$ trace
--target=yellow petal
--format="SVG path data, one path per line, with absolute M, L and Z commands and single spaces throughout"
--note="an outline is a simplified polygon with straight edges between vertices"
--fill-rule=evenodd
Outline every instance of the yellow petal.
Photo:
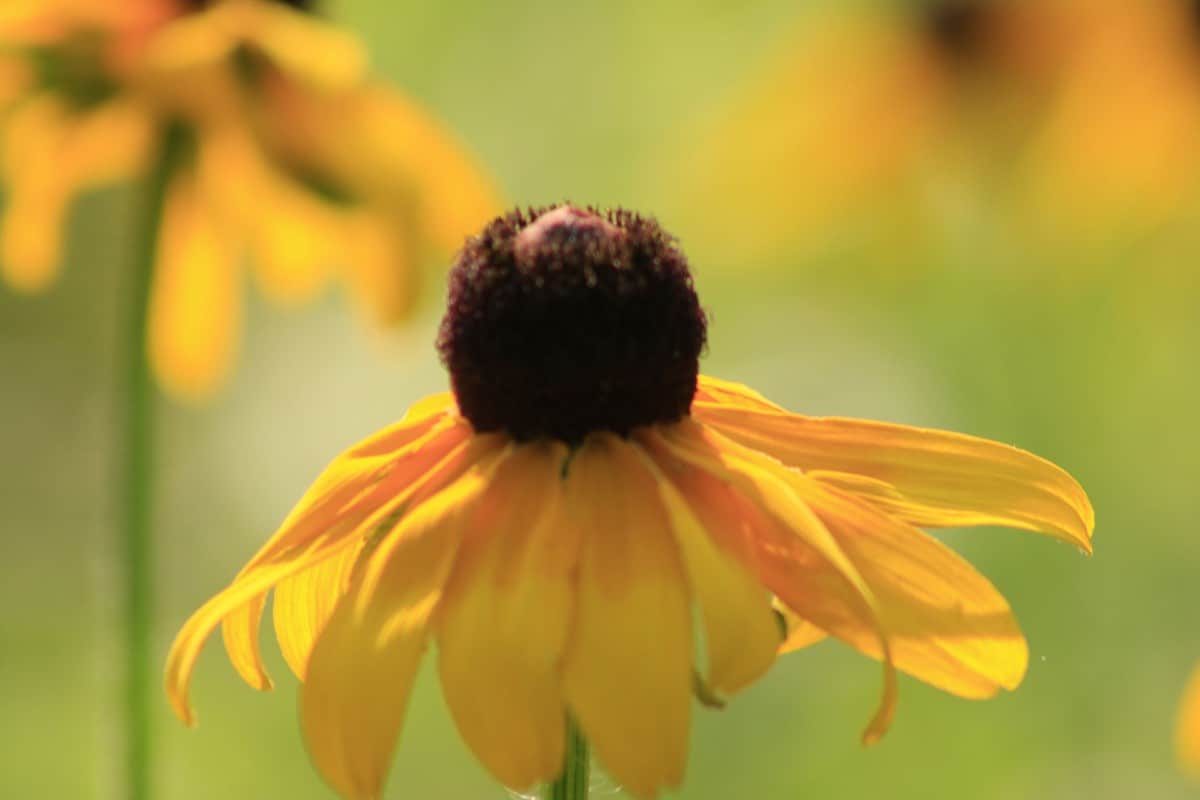
M 340 221 L 339 238 L 343 251 L 339 261 L 343 266 L 345 280 L 360 306 L 377 325 L 390 326 L 409 318 L 418 295 L 419 277 L 411 233 L 403 222 L 365 208 L 345 210 Z
M 683 566 L 652 475 L 631 445 L 610 434 L 594 434 L 586 440 L 570 463 L 567 484 L 568 512 L 581 537 L 577 607 L 562 672 L 567 701 L 599 758 L 617 782 L 639 797 L 647 798 L 681 782 L 686 761 L 690 714 L 692 670 L 691 618 Z
M 476 504 L 486 487 L 495 457 L 477 463 L 458 479 L 412 511 L 385 537 L 366 561 L 362 573 L 331 615 L 310 656 L 306 681 L 301 692 L 301 724 L 314 764 L 333 788 L 348 799 L 371 800 L 380 796 L 417 668 L 426 646 L 428 627 Z
M 310 492 L 317 496 L 309 502 L 304 498 L 277 533 L 241 571 L 235 583 L 260 567 L 278 562 L 289 563 L 303 558 L 303 564 L 287 575 L 299 572 L 340 551 L 343 542 L 363 543 L 364 537 L 375 537 L 392 528 L 398 516 L 453 480 L 478 459 L 478 455 L 493 445 L 495 440 L 485 437 L 467 440 L 466 426 L 446 417 L 389 459 L 374 459 L 375 464 L 343 464 L 328 471 Z M 271 683 L 262 662 L 259 645 L 259 627 L 266 598 L 264 593 L 228 612 L 223 622 L 223 637 L 230 660 L 244 680 L 257 689 L 270 689 Z
M 718 692 L 731 693 L 745 687 L 763 675 L 774 662 L 780 642 L 780 629 L 767 592 L 752 572 L 753 554 L 747 542 L 712 534 L 700 523 L 679 492 L 670 482 L 676 463 L 673 459 L 665 459 L 653 465 L 662 500 L 686 568 L 689 584 L 700 606 L 705 626 L 708 661 L 707 685 Z
M 555 779 L 563 764 L 565 711 L 558 671 L 573 605 L 572 573 L 578 556 L 577 533 L 564 517 L 562 470 L 568 451 L 562 443 L 537 443 L 523 446 L 500 467 L 478 509 L 445 592 L 437 622 L 439 669 L 444 695 L 461 734 L 483 764 L 507 787 L 525 788 Z
M 880 705 L 863 735 L 868 744 L 884 735 L 894 714 L 897 687 L 887 630 L 883 626 L 880 609 L 868 585 L 821 520 L 798 496 L 788 481 L 792 471 L 768 458 L 721 437 L 688 419 L 667 429 L 649 446 L 659 448 L 658 458 L 675 458 L 674 479 L 694 512 L 709 531 L 721 531 L 751 543 L 759 580 L 792 610 L 838 638 L 856 641 L 867 629 L 884 657 L 884 684 Z
M 993 696 L 999 688 L 1014 689 L 1023 679 L 1028 661 L 1027 645 L 1005 598 L 965 560 L 933 538 L 858 501 L 797 475 L 792 482 L 798 494 L 819 516 L 858 569 L 874 595 L 892 647 L 892 656 L 898 669 L 946 691 L 963 697 L 982 698 Z M 878 641 L 865 626 L 857 637 L 843 639 L 872 657 L 881 657 Z
M 260 50 L 282 70 L 323 88 L 344 88 L 355 84 L 364 77 L 367 65 L 366 50 L 358 38 L 323 21 L 310 14 L 299 12 L 281 3 L 234 0 L 242 13 L 236 21 L 241 37 Z
M 198 400 L 210 396 L 225 381 L 240 333 L 242 314 L 240 270 L 226 231 L 221 228 L 207 202 L 189 176 L 177 175 L 169 188 L 164 207 L 150 300 L 148 349 L 152 366 L 162 388 L 181 399 Z
M 1175 745 L 1177 757 L 1182 768 L 1194 778 L 1200 779 L 1200 665 L 1193 672 L 1181 701 L 1175 735 Z
M 693 407 L 693 416 L 733 440 L 803 470 L 860 476 L 838 482 L 839 487 L 873 502 L 890 515 L 920 527 L 1001 525 L 1047 533 L 1090 552 L 1095 515 L 1086 494 L 1071 476 L 1052 463 L 1015 447 L 966 435 L 878 422 L 840 418 L 813 418 L 795 414 L 754 409 L 729 403 L 698 400 Z M 872 479 L 855 487 L 853 480 Z
M 361 542 L 346 548 L 338 554 L 303 572 L 298 573 L 280 582 L 275 588 L 273 604 L 274 625 L 281 652 L 292 671 L 301 681 L 305 680 L 309 655 L 316 640 L 348 587 L 351 575 L 362 551 Z

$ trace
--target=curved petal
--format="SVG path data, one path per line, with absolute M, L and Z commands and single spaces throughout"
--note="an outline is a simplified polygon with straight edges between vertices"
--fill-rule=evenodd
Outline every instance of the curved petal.
M 381 466 L 377 465 L 372 478 L 365 482 L 360 478 L 347 480 L 341 490 L 323 494 L 320 505 L 309 505 L 303 499 L 279 531 L 239 573 L 234 585 L 264 565 L 303 559 L 303 565 L 293 572 L 305 570 L 340 550 L 344 543 L 376 538 L 392 528 L 400 515 L 455 478 L 485 451 L 494 445 L 494 438 L 470 440 L 464 426 L 444 417 L 440 424 L 435 423 L 430 430 Z M 223 639 L 231 662 L 246 682 L 259 690 L 272 687 L 262 662 L 259 645 L 259 626 L 266 599 L 265 592 L 226 614 L 223 623 Z
M 887 632 L 883 626 L 878 605 L 869 587 L 826 527 L 788 483 L 789 470 L 770 459 L 717 436 L 689 419 L 646 437 L 647 446 L 676 461 L 671 475 L 692 509 L 709 531 L 723 531 L 730 536 L 739 536 L 751 544 L 755 570 L 762 584 L 796 613 L 840 639 L 857 640 L 868 629 L 884 657 L 884 684 L 880 705 L 864 733 L 864 742 L 873 743 L 885 733 L 894 714 L 897 688 Z
M 743 388 L 743 402 L 697 399 L 693 406 L 693 416 L 734 441 L 806 471 L 820 471 L 826 481 L 832 472 L 852 476 L 838 483 L 839 488 L 859 495 L 900 520 L 922 526 L 1002 525 L 1046 533 L 1090 552 L 1095 513 L 1083 489 L 1070 475 L 1052 463 L 1018 448 L 966 435 L 893 424 L 841 418 L 816 418 L 748 406 L 758 396 Z
M 347 798 L 366 800 L 379 798 L 421 656 L 425 650 L 429 625 L 465 532 L 498 458 L 485 457 L 386 532 L 378 546 L 366 559 L 362 573 L 339 604 L 313 647 L 301 693 L 300 716 L 305 738 L 314 763 L 330 785 Z
M 148 346 L 151 365 L 161 386 L 176 397 L 195 400 L 209 397 L 225 381 L 239 338 L 242 314 L 242 287 L 237 255 L 211 207 L 190 177 L 177 174 L 167 192 L 157 248 L 156 266 L 151 289 L 148 329 Z
M 1181 767 L 1191 775 L 1200 778 L 1200 665 L 1193 671 L 1181 701 L 1175 734 L 1175 750 Z
M 781 631 L 767 592 L 752 571 L 753 556 L 743 541 L 707 530 L 688 506 L 680 492 L 670 481 L 673 461 L 655 462 L 651 450 L 643 450 L 656 478 L 662 500 L 686 569 L 689 584 L 702 612 L 708 656 L 708 677 L 704 684 L 717 692 L 732 693 L 746 687 L 764 674 L 774 662 L 781 637 Z
M 1005 598 L 965 560 L 930 536 L 859 501 L 798 475 L 791 481 L 799 496 L 824 522 L 872 590 L 891 643 L 893 660 L 900 670 L 951 693 L 968 698 L 993 697 L 999 688 L 1013 689 L 1022 681 L 1028 662 L 1028 647 Z M 866 627 L 856 638 L 845 640 L 871 657 L 881 657 L 877 640 Z
M 565 714 L 559 669 L 574 600 L 573 573 L 578 557 L 578 534 L 565 518 L 562 472 L 569 451 L 560 442 L 523 445 L 499 467 L 468 531 L 439 610 L 436 624 L 442 689 L 461 735 L 484 765 L 506 786 L 524 788 L 554 779 L 563 767 Z
M 691 707 L 692 665 L 691 617 L 684 569 L 651 473 L 631 445 L 611 434 L 593 434 L 587 438 L 570 463 L 566 484 L 568 512 L 581 537 L 577 607 L 563 665 L 564 690 L 568 704 L 598 756 L 615 780 L 638 797 L 653 797 L 663 788 L 679 785 L 685 767 Z
M 309 569 L 282 580 L 275 588 L 273 602 L 273 618 L 276 635 L 282 655 L 298 679 L 303 682 L 306 678 L 307 664 L 312 648 L 336 606 L 346 592 L 353 572 L 362 552 L 362 542 L 356 542 L 336 555 Z

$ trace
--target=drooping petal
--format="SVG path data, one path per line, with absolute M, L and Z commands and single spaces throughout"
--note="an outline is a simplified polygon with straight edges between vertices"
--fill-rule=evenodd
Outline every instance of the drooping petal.
M 607 771 L 635 796 L 647 798 L 681 782 L 686 760 L 690 715 L 692 670 L 691 619 L 683 565 L 651 473 L 630 444 L 610 434 L 593 434 L 584 442 L 570 463 L 566 489 L 569 515 L 581 535 L 577 606 L 563 667 L 564 693 L 571 709 Z
M 469 529 L 437 615 L 440 678 L 445 698 L 462 736 L 483 764 L 506 786 L 524 788 L 554 779 L 563 766 L 565 713 L 559 668 L 573 606 L 572 572 L 578 559 L 578 535 L 564 515 L 562 468 L 568 454 L 565 444 L 545 442 L 522 446 L 498 469 Z
M 292 671 L 301 681 L 305 680 L 309 655 L 315 642 L 338 603 L 347 590 L 352 573 L 362 551 L 362 543 L 357 543 L 315 566 L 283 580 L 275 587 L 273 603 L 273 618 L 276 635 L 281 652 Z
M 1181 767 L 1192 776 L 1200 779 L 1200 665 L 1193 671 L 1181 701 L 1175 734 L 1175 750 Z
M 674 459 L 671 477 L 707 530 L 742 538 L 753 547 L 753 565 L 762 584 L 794 611 L 839 639 L 856 640 L 867 630 L 884 655 L 884 684 L 880 705 L 864 733 L 864 742 L 874 742 L 885 733 L 894 714 L 897 689 L 894 667 L 888 655 L 891 646 L 875 598 L 858 571 L 818 516 L 799 498 L 787 480 L 788 469 L 766 457 L 721 438 L 692 421 L 687 420 L 645 437 L 646 444 L 656 455 L 656 460 Z
M 301 695 L 301 723 L 312 759 L 326 780 L 343 796 L 360 800 L 379 798 L 402 722 L 412 684 L 427 641 L 428 628 L 476 504 L 486 489 L 497 458 L 479 460 L 455 481 L 416 508 L 385 535 L 365 563 L 362 572 L 329 619 L 312 650 Z
M 692 406 L 695 417 L 736 442 L 769 455 L 790 466 L 821 473 L 821 478 L 875 503 L 888 514 L 918 527 L 1000 525 L 1047 533 L 1090 552 L 1094 518 L 1093 507 L 1079 484 L 1061 468 L 1028 452 L 1007 445 L 961 434 L 870 421 L 839 418 L 815 418 L 747 406 L 757 396 L 745 389 L 743 404 L 700 399 Z
M 489 437 L 475 442 L 468 441 L 464 427 L 452 419 L 444 418 L 385 463 L 368 466 L 370 478 L 364 481 L 357 469 L 333 470 L 338 490 L 321 494 L 319 504 L 308 505 L 303 498 L 279 531 L 239 573 L 234 585 L 265 564 L 293 562 L 299 554 L 305 558 L 303 568 L 297 566 L 296 573 L 314 566 L 341 548 L 343 542 L 366 544 L 363 537 L 375 537 L 390 529 L 406 507 L 412 507 L 458 476 L 494 443 Z M 228 612 L 222 623 L 224 644 L 233 665 L 248 684 L 261 690 L 272 686 L 261 659 L 259 644 L 259 628 L 266 597 L 265 592 Z M 320 478 L 312 493 L 324 482 Z
M 686 569 L 689 584 L 702 611 L 708 654 L 707 687 L 722 693 L 731 693 L 743 688 L 762 676 L 774 662 L 781 638 L 781 631 L 768 593 L 752 572 L 753 554 L 744 540 L 710 532 L 702 525 L 679 492 L 669 481 L 675 461 L 655 462 L 647 449 L 646 456 L 656 475 L 659 491 Z
M 1000 688 L 1013 689 L 1022 681 L 1028 662 L 1028 647 L 1005 598 L 965 560 L 930 536 L 857 500 L 796 474 L 792 482 L 799 496 L 814 510 L 841 545 L 875 595 L 897 668 L 941 689 L 963 697 L 982 698 L 993 696 Z M 865 629 L 851 644 L 871 656 L 881 657 L 877 640 Z
M 230 238 L 192 178 L 181 173 L 172 180 L 164 206 L 151 293 L 147 343 L 151 364 L 160 385 L 176 397 L 195 400 L 208 397 L 225 381 L 240 334 L 242 318 L 242 290 L 236 250 L 231 246 Z

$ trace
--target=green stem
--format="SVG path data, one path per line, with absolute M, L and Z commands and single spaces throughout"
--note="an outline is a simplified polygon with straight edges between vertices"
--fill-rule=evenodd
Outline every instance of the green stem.
M 589 750 L 587 742 L 578 726 L 572 718 L 568 717 L 567 724 L 567 740 L 563 771 L 557 780 L 546 786 L 543 792 L 543 800 L 584 800 L 588 797 L 590 777 L 589 778 L 590 761 Z
M 152 721 L 152 690 L 157 685 L 154 652 L 154 556 L 150 529 L 153 487 L 153 389 L 146 352 L 149 294 L 166 191 L 182 135 L 171 125 L 163 133 L 157 160 L 146 180 L 140 224 L 133 254 L 133 272 L 128 278 L 125 321 L 120 342 L 125 391 L 118 421 L 125 438 L 116 473 L 121 484 L 120 497 L 121 552 L 124 558 L 123 616 L 124 624 L 124 719 L 126 742 L 125 781 L 129 800 L 147 800 L 151 797 Z

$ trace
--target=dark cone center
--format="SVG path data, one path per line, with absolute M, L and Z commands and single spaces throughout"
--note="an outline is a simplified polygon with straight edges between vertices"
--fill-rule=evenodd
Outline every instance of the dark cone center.
M 520 441 L 544 436 L 576 443 L 592 431 L 610 431 L 625 435 L 638 426 L 675 421 L 688 413 L 696 385 L 699 356 L 705 344 L 706 324 L 684 255 L 656 222 L 620 209 L 604 213 L 565 206 L 513 212 L 490 223 L 480 235 L 467 241 L 450 275 L 447 310 L 439 331 L 438 350 L 449 371 L 460 411 L 479 432 L 505 430 Z

